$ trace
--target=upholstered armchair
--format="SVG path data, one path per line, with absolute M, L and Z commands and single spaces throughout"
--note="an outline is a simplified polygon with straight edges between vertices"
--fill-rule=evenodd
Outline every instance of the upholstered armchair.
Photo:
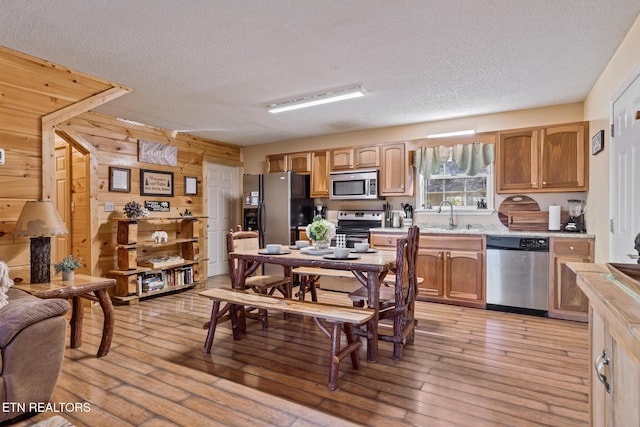
M 20 290 L 11 288 L 7 292 L 8 304 L 0 309 L 0 400 L 4 403 L 0 415 L 0 422 L 17 417 L 25 413 L 33 411 L 33 402 L 49 402 L 53 394 L 61 370 L 66 340 L 66 320 L 63 315 L 69 310 L 69 303 L 63 299 L 40 299 Z

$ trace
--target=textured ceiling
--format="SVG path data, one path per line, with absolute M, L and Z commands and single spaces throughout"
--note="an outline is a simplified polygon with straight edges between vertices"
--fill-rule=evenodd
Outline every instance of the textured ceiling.
M 0 0 L 0 43 L 13 49 L 131 87 L 134 91 L 99 108 L 99 112 L 167 129 L 186 130 L 200 136 L 243 145 L 567 103 L 582 102 L 640 12 L 639 0 L 341 0 Z M 368 91 L 364 98 L 274 115 L 265 111 L 268 104 L 360 84 Z

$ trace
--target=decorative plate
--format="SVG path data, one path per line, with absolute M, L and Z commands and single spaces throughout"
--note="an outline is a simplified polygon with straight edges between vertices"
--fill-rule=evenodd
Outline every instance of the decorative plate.
M 259 254 L 270 255 L 278 255 L 289 254 L 292 252 L 289 250 L 282 250 L 279 252 L 275 253 L 269 252 L 266 250 L 259 250 L 258 252 Z
M 358 255 L 352 255 L 351 253 L 348 257 L 344 258 L 338 258 L 333 255 L 325 255 L 322 257 L 326 259 L 337 260 L 351 260 L 358 259 L 361 257 Z

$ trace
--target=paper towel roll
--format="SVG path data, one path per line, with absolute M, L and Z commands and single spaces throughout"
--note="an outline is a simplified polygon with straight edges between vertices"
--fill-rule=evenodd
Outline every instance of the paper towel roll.
M 555 231 L 559 231 L 561 226 L 561 207 L 558 205 L 549 205 L 549 219 L 548 230 Z

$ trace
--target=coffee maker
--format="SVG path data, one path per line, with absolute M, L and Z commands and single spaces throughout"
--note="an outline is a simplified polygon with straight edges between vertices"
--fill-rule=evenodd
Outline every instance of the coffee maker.
M 586 205 L 584 200 L 570 199 L 568 202 L 568 208 L 569 218 L 567 223 L 564 228 L 566 232 L 586 232 L 586 228 L 584 220 L 584 213 L 586 209 Z
M 319 214 L 322 218 L 326 219 L 327 211 L 327 207 L 322 205 L 316 205 L 315 207 L 315 211 L 314 216 L 318 216 Z

